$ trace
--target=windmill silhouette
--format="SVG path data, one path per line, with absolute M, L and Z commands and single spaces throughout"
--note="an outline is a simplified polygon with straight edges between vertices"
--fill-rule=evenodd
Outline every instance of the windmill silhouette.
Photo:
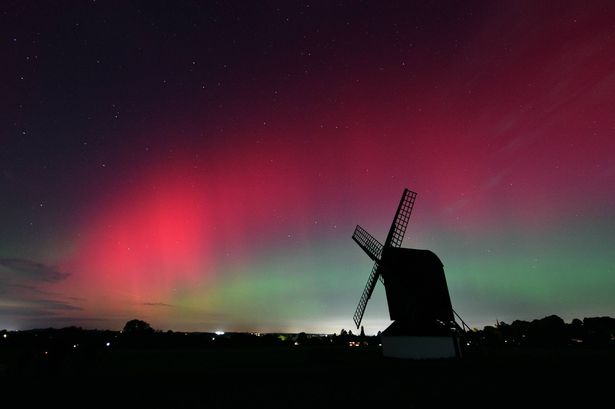
M 417 194 L 405 188 L 389 232 L 383 245 L 358 224 L 352 237 L 374 262 L 367 284 L 362 294 L 353 317 L 355 324 L 359 328 L 368 302 L 379 279 L 384 284 L 389 310 L 390 319 L 394 321 L 382 334 L 383 355 L 388 356 L 406 358 L 443 358 L 460 356 L 459 343 L 456 334 L 461 329 L 455 321 L 442 263 L 434 253 L 428 250 L 401 248 L 402 243 Z

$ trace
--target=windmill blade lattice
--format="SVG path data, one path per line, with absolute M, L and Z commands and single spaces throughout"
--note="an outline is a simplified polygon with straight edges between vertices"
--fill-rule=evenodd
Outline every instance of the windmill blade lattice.
M 383 251 L 388 247 L 401 247 L 416 197 L 416 193 L 407 189 L 405 189 L 397 209 L 395 216 L 384 245 L 383 245 L 358 224 L 353 234 L 352 238 L 367 254 L 375 262 L 354 314 L 353 318 L 357 328 L 359 328 L 368 302 L 379 279 L 384 284 L 383 272 L 380 263 Z

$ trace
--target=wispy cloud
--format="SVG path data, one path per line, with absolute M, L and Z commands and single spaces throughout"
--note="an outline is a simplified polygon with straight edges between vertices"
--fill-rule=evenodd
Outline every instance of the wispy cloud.
M 82 310 L 82 308 L 73 305 L 66 302 L 54 300 L 49 300 L 45 299 L 43 300 L 39 300 L 33 301 L 34 304 L 49 310 L 62 310 L 66 311 L 68 310 L 73 311 L 78 310 Z
M 80 302 L 85 301 L 85 299 L 81 297 L 70 296 L 66 298 L 73 301 L 77 301 Z
M 37 299 L 31 300 L 3 299 L 0 303 L 0 314 L 12 314 L 16 316 L 31 316 L 35 315 L 42 316 L 52 316 L 64 311 L 72 311 L 81 310 L 81 308 L 58 300 Z
M 502 170 L 493 174 L 489 177 L 484 185 L 485 189 L 491 189 L 496 187 L 500 185 L 504 179 L 504 178 L 508 176 L 509 172 L 508 170 Z
M 146 306 L 161 307 L 173 307 L 173 305 L 160 302 L 145 302 L 142 304 Z
M 444 208 L 442 212 L 449 214 L 453 214 L 458 212 L 469 203 L 470 203 L 470 199 L 466 198 L 462 198 L 458 200 L 453 202 L 449 205 Z
M 35 286 L 31 285 L 15 283 L 10 283 L 6 282 L 0 282 L 0 295 L 6 293 L 11 293 L 15 294 L 27 292 L 28 293 L 35 293 L 41 295 L 49 295 L 50 293 Z
M 50 283 L 60 281 L 70 276 L 70 274 L 61 272 L 54 268 L 45 264 L 26 259 L 16 258 L 0 258 L 0 279 L 14 279 L 14 278 L 31 280 Z
M 29 322 L 36 322 L 38 326 L 44 324 L 48 326 L 65 318 L 82 309 L 80 306 L 74 305 L 73 301 L 83 301 L 72 297 L 65 297 L 57 292 L 49 291 L 48 287 L 68 278 L 70 274 L 62 272 L 54 267 L 35 261 L 19 258 L 0 258 L 0 322 L 17 322 L 22 323 Z

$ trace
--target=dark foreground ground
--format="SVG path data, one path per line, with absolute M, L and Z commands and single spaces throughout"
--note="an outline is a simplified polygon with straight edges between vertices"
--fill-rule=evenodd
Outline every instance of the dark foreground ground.
M 76 352 L 55 356 L 14 349 L 0 351 L 0 371 L 4 398 L 18 397 L 21 404 L 42 403 L 47 407 L 53 403 L 76 404 L 81 406 L 117 404 L 142 407 L 332 407 L 345 407 L 355 405 L 378 407 L 432 407 L 452 404 L 461 407 L 615 407 L 615 350 L 611 348 L 562 348 L 558 349 L 482 347 L 465 351 L 463 360 L 407 361 L 383 358 L 379 347 L 307 346 L 261 346 L 196 349 L 115 349 L 111 347 L 82 353 Z

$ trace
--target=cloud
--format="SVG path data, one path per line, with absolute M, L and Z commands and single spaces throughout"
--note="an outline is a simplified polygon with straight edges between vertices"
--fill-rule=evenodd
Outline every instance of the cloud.
M 502 170 L 490 176 L 485 184 L 485 189 L 491 189 L 496 187 L 501 184 L 502 180 L 503 182 L 504 177 L 508 176 L 508 171 L 506 170 Z
M 70 301 L 82 301 L 72 297 L 65 298 L 60 294 L 48 290 L 48 286 L 66 279 L 70 275 L 45 264 L 30 260 L 18 258 L 0 258 L 0 323 L 16 323 L 21 326 L 28 321 L 40 325 L 49 326 L 68 318 L 76 312 L 81 311 L 81 307 L 75 305 Z
M 142 304 L 146 306 L 161 307 L 174 307 L 173 305 L 160 302 L 145 302 Z
M 69 296 L 71 297 L 67 297 L 67 299 L 74 301 L 76 301 L 80 302 L 85 301 L 85 299 L 81 297 Z
M 23 313 L 20 315 L 16 315 L 10 311 L 0 310 L 0 323 L 4 323 L 5 328 L 25 330 L 36 328 L 64 328 L 70 326 L 82 326 L 92 328 L 102 327 L 107 329 L 112 323 L 108 320 L 102 318 L 92 317 L 83 317 L 75 318 L 73 317 L 59 316 L 51 314 L 43 314 L 39 311 L 33 310 L 28 313 Z M 3 324 L 0 324 L 1 329 Z
M 0 279 L 4 281 L 23 280 L 30 280 L 51 283 L 60 281 L 66 279 L 70 274 L 61 272 L 54 268 L 45 264 L 25 259 L 15 258 L 0 258 Z
M 68 310 L 73 311 L 78 310 L 82 310 L 82 308 L 70 304 L 62 301 L 44 299 L 42 300 L 35 300 L 31 302 L 38 306 L 42 307 L 46 309 L 55 311 L 60 310 L 66 311 Z
M 20 300 L 15 298 L 13 299 L 5 299 L 0 302 L 0 313 L 5 314 L 12 314 L 18 316 L 28 316 L 35 315 L 39 316 L 56 315 L 60 312 L 65 311 L 71 311 L 82 310 L 82 308 L 61 301 L 44 299 Z
M 35 293 L 41 295 L 49 295 L 50 293 L 39 288 L 34 286 L 30 285 L 15 283 L 8 283 L 0 283 L 0 294 L 3 294 L 9 292 L 13 294 L 31 293 Z
M 462 198 L 453 202 L 448 206 L 444 207 L 443 212 L 447 214 L 454 214 L 458 212 L 469 203 L 470 203 L 470 199 L 466 198 Z

